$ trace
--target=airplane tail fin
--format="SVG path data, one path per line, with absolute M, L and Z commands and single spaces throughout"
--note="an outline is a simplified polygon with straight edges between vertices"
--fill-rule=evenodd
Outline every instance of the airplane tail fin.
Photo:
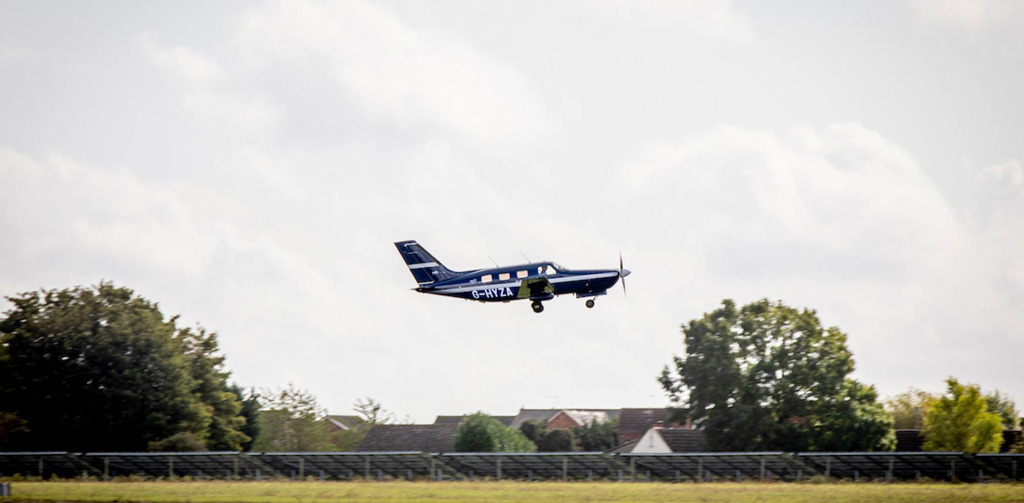
M 420 286 L 429 284 L 456 276 L 457 274 L 443 265 L 426 250 L 414 240 L 408 240 L 394 243 L 415 279 Z

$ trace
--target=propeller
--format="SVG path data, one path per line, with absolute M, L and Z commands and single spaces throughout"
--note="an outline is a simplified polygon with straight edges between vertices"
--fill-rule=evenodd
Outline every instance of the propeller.
M 624 269 L 623 264 L 623 260 L 622 255 L 620 250 L 620 261 L 619 276 L 621 279 L 622 284 L 624 293 L 624 297 L 627 297 L 626 290 L 625 277 L 632 273 L 629 269 Z

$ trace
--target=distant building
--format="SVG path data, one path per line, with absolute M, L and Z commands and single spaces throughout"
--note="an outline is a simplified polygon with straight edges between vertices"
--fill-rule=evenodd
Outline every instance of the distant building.
M 646 453 L 669 453 L 700 452 L 704 437 L 704 431 L 686 428 L 672 428 L 654 427 L 649 430 L 638 440 L 633 445 L 631 449 L 618 451 L 619 452 Z
M 639 439 L 652 428 L 656 426 L 665 425 L 672 427 L 679 427 L 683 426 L 676 423 L 669 424 L 668 420 L 672 409 L 664 408 L 624 408 L 620 410 L 617 434 L 617 441 L 622 444 Z
M 465 415 L 456 416 L 448 415 L 438 415 L 433 424 L 461 424 L 465 416 Z M 515 416 L 491 416 L 506 426 L 510 425 Z
M 508 425 L 512 428 L 519 429 L 525 421 L 533 420 L 545 424 L 549 430 L 565 430 L 583 426 L 592 422 L 605 422 L 619 417 L 619 409 L 520 409 L 519 413 L 512 420 Z
M 356 450 L 360 452 L 393 452 L 404 451 L 437 452 L 454 452 L 455 437 L 460 425 L 450 424 L 411 425 L 374 425 L 362 440 Z
M 347 415 L 328 415 L 324 419 L 333 431 L 352 431 L 361 427 L 367 426 L 367 423 L 361 418 L 357 416 Z

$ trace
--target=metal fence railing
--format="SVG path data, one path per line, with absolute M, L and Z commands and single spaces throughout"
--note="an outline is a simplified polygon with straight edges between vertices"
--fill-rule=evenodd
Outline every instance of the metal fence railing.
M 645 454 L 633 453 L 472 453 L 360 452 L 244 453 L 230 452 L 134 453 L 0 452 L 0 477 L 74 478 L 83 476 L 104 479 L 131 476 L 150 478 L 241 479 L 393 480 L 398 479 L 461 480 L 465 479 L 669 481 L 729 481 L 762 480 L 800 481 L 816 477 L 828 480 L 870 480 L 885 481 L 927 479 L 969 482 L 1024 480 L 1024 454 L 972 454 L 956 452 L 898 452 L 808 453 L 758 452 Z

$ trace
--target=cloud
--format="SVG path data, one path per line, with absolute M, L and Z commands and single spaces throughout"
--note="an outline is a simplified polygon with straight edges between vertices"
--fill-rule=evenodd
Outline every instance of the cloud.
M 634 288 L 660 288 L 654 295 L 688 305 L 686 317 L 712 308 L 719 298 L 730 297 L 744 303 L 763 296 L 819 310 L 825 324 L 838 325 L 850 335 L 861 377 L 893 393 L 908 385 L 926 386 L 950 374 L 982 375 L 990 365 L 1013 365 L 1009 358 L 972 351 L 979 343 L 1024 347 L 1018 334 L 1024 323 L 1012 313 L 1023 289 L 1007 292 L 1000 284 L 1004 276 L 1017 270 L 1019 262 L 1002 257 L 1005 264 L 995 267 L 987 262 L 988 250 L 1024 250 L 1014 243 L 1023 235 L 1017 231 L 979 240 L 984 235 L 966 223 L 963 215 L 952 208 L 906 150 L 874 131 L 855 123 L 839 123 L 820 128 L 800 127 L 781 132 L 724 126 L 683 140 L 652 142 L 620 171 L 620 178 L 629 188 L 632 227 L 627 235 L 646 250 L 634 270 L 653 270 L 667 281 L 659 286 L 647 284 Z M 1011 163 L 985 170 L 978 183 L 1002 194 L 1018 184 L 1018 165 Z M 1007 220 L 1020 222 L 1019 213 Z
M 299 69 L 290 78 L 314 80 L 325 74 L 351 104 L 369 119 L 394 124 L 402 128 L 443 128 L 473 140 L 529 142 L 552 135 L 558 129 L 528 82 L 514 67 L 481 52 L 466 42 L 448 33 L 418 31 L 405 23 L 389 9 L 376 4 L 356 1 L 334 2 L 275 2 L 264 3 L 246 14 L 238 32 L 238 42 L 248 63 L 257 67 Z
M 656 0 L 639 2 L 623 0 L 602 1 L 580 0 L 584 5 L 615 20 L 628 20 L 643 19 L 649 21 L 673 23 L 679 31 L 686 34 L 738 43 L 751 42 L 754 37 L 753 29 L 746 15 L 729 0 L 712 0 L 708 1 L 690 0 L 671 1 L 667 0 Z
M 974 31 L 1004 24 L 1013 24 L 1018 25 L 1024 18 L 1024 4 L 1015 0 L 912 0 L 912 4 L 917 14 L 927 21 L 954 26 Z

